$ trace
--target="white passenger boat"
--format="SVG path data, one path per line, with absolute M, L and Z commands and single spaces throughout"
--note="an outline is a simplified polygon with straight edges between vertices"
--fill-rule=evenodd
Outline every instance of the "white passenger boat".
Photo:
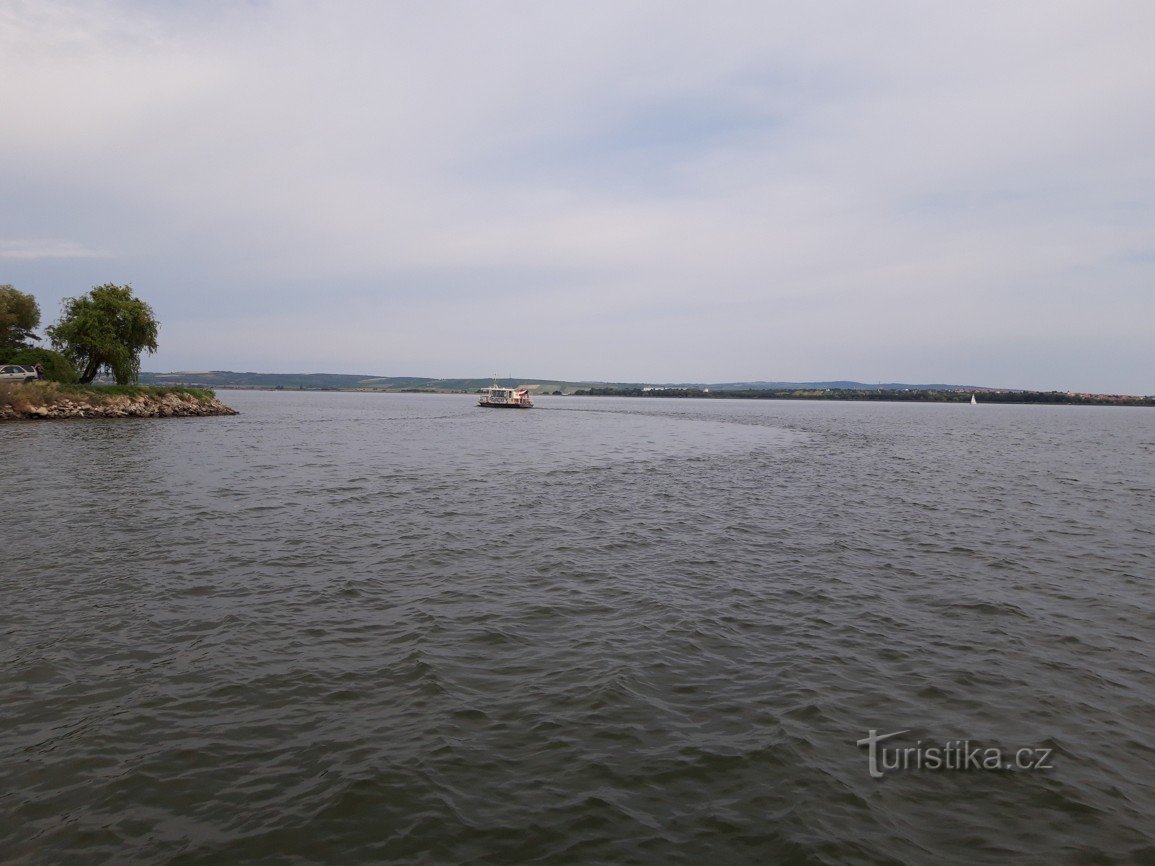
M 533 408 L 533 403 L 528 394 L 528 390 L 502 387 L 495 382 L 491 386 L 483 390 L 478 405 L 482 407 L 499 408 L 519 408 L 526 409 Z

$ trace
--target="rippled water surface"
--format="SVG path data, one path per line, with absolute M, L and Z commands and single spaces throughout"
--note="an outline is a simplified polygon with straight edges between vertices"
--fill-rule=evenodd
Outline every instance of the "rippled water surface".
M 1094 863 L 1155 861 L 1155 413 L 1141 409 L 541 397 L 533 412 L 479 410 L 467 396 L 223 392 L 237 418 L 11 423 L 0 428 L 0 660 L 0 860 L 18 863 L 358 863 Z M 868 749 L 855 744 L 871 732 L 908 731 L 883 746 L 928 747 L 966 739 L 990 748 L 1048 750 L 1050 769 L 895 769 L 871 777 Z

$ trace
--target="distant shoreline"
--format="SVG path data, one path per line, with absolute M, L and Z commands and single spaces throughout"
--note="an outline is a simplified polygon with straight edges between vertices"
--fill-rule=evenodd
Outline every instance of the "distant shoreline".
M 1155 406 L 1155 396 L 1061 391 L 1046 391 L 976 383 L 912 382 L 863 382 L 851 380 L 803 381 L 661 382 L 569 380 L 510 376 L 447 378 L 334 373 L 267 373 L 220 370 L 182 371 L 140 373 L 141 384 L 165 387 L 177 386 L 229 390 L 335 391 L 401 393 L 453 393 L 474 394 L 496 382 L 503 387 L 527 388 L 533 396 L 586 394 L 616 396 L 737 398 L 756 399 L 885 400 L 908 402 L 967 402 L 974 393 L 980 402 Z
M 981 404 L 1130 406 L 1155 407 L 1155 397 L 1137 397 L 1125 395 L 1080 394 L 1065 392 L 950 390 L 911 389 L 907 390 L 873 389 L 760 389 L 721 391 L 717 392 L 691 389 L 607 389 L 593 388 L 576 391 L 574 396 L 615 396 L 696 399 L 762 399 L 871 402 L 970 403 L 973 396 Z
M 924 389 L 899 390 L 879 389 L 864 390 L 852 389 L 754 389 L 743 391 L 712 391 L 671 388 L 627 389 L 591 388 L 565 393 L 535 392 L 534 397 L 557 396 L 631 397 L 653 399 L 707 399 L 794 400 L 858 402 L 892 402 L 969 404 L 973 393 L 979 404 L 1112 406 L 1155 407 L 1155 397 L 1146 397 L 1058 392 L 976 390 L 958 391 L 944 391 Z M 215 389 L 299 393 L 311 392 L 396 394 L 476 394 L 473 390 L 456 389 L 412 388 L 387 389 L 366 387 L 234 385 L 215 385 Z

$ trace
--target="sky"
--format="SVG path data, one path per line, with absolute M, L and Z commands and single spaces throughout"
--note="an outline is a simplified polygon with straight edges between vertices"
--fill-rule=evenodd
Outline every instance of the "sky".
M 161 321 L 160 351 L 142 360 L 144 370 L 233 370 L 668 382 L 855 380 L 946 383 L 1137 394 L 1155 394 L 1155 8 L 1151 0 L 978 0 L 966 3 L 743 0 L 538 0 L 267 0 L 4 0 L 0 5 L 0 280 L 38 297 L 46 326 L 58 317 L 61 301 L 103 283 L 130 284 Z

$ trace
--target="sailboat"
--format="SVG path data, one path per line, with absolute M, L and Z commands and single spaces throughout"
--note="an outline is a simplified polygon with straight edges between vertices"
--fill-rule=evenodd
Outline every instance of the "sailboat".
M 972 393 L 970 403 L 973 405 L 977 404 L 977 400 L 976 399 L 975 394 Z

